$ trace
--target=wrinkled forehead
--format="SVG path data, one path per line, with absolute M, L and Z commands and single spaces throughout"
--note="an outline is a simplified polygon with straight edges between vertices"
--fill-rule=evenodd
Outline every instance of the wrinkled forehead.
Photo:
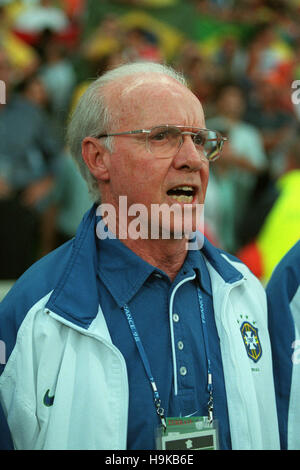
M 154 74 L 145 74 L 136 76 L 124 77 L 115 82 L 107 87 L 107 97 L 110 109 L 116 119 L 120 124 L 129 122 L 133 125 L 151 126 L 155 124 L 156 118 L 161 123 L 183 124 L 189 121 L 204 121 L 204 116 L 201 104 L 197 97 L 186 87 L 171 77 L 161 74 L 156 73 Z M 176 123 L 175 115 L 178 115 Z

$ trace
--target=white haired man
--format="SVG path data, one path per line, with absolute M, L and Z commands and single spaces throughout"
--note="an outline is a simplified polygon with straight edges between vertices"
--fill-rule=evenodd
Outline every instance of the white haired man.
M 214 247 L 206 239 L 200 249 L 191 249 L 187 239 L 197 235 L 199 208 L 203 206 L 209 175 L 209 162 L 219 157 L 224 139 L 217 132 L 206 129 L 202 105 L 185 84 L 184 79 L 170 68 L 158 64 L 138 63 L 124 65 L 108 72 L 94 82 L 83 96 L 71 120 L 68 135 L 71 151 L 94 196 L 95 204 L 84 217 L 75 238 L 35 264 L 19 279 L 0 307 L 0 337 L 6 344 L 6 360 L 0 380 L 0 398 L 5 422 L 9 427 L 14 447 L 20 449 L 149 449 L 161 448 L 177 449 L 187 445 L 190 450 L 205 446 L 226 449 L 277 449 L 279 440 L 265 294 L 263 288 L 246 267 Z M 171 438 L 173 429 L 181 435 L 181 443 Z M 153 228 L 153 208 L 161 209 Z M 125 197 L 127 211 L 122 210 Z M 168 208 L 174 210 L 165 218 Z

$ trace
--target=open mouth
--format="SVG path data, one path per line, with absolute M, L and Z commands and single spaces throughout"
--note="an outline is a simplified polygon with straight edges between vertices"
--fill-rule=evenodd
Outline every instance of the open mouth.
M 178 186 L 178 187 L 168 190 L 167 193 L 171 198 L 178 202 L 185 203 L 192 203 L 194 199 L 196 193 L 196 189 L 191 186 Z

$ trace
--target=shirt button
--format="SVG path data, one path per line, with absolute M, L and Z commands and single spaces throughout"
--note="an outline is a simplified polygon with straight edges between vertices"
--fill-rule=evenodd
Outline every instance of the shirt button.
M 182 366 L 182 368 L 181 366 L 179 370 L 180 374 L 180 375 L 185 376 L 187 374 L 187 370 L 185 366 Z
M 184 346 L 183 342 L 182 341 L 178 341 L 177 345 L 179 350 L 182 350 Z
M 179 315 L 176 313 L 174 313 L 172 317 L 174 322 L 178 322 L 179 320 Z
M 157 272 L 155 272 L 154 275 L 157 279 L 162 279 L 163 278 L 162 274 L 161 274 Z

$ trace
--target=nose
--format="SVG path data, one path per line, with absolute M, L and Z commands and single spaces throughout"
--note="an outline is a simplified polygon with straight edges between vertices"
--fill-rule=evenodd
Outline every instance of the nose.
M 188 171 L 197 171 L 201 169 L 204 165 L 208 165 L 208 161 L 205 156 L 204 151 L 200 151 L 196 148 L 192 139 L 192 136 L 188 135 L 184 135 L 182 138 L 182 143 L 176 155 L 173 160 L 173 164 L 176 169 L 184 169 Z

